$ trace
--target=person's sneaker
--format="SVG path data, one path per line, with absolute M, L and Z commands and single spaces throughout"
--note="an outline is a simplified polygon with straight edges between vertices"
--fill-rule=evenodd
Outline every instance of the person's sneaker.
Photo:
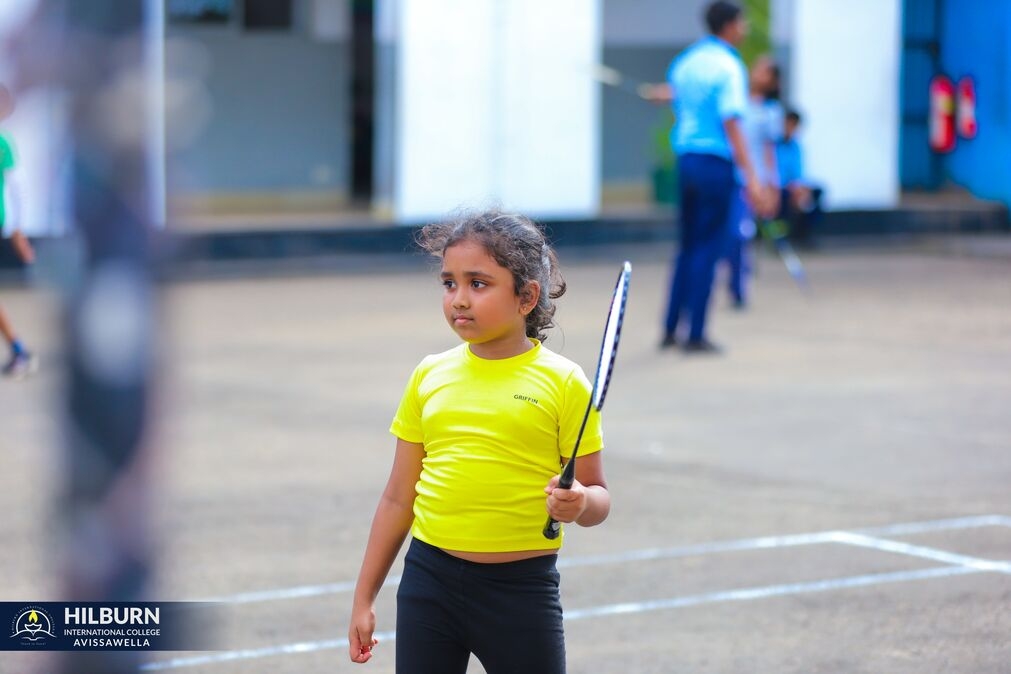
M 722 353 L 722 349 L 717 345 L 703 338 L 704 339 L 690 340 L 685 343 L 683 347 L 684 353 L 697 354 L 705 354 L 716 355 Z
M 672 334 L 668 334 L 663 337 L 658 347 L 662 350 L 670 348 L 677 346 L 678 342 L 676 337 Z
M 35 372 L 38 366 L 37 358 L 31 353 L 23 350 L 20 354 L 12 355 L 2 369 L 3 375 L 9 377 L 17 379 L 23 378 Z

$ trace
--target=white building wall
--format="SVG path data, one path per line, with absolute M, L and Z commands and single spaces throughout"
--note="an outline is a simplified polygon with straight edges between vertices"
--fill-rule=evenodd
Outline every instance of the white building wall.
M 600 59 L 600 0 L 428 0 L 401 0 L 391 3 L 397 38 L 395 64 L 392 209 L 398 222 L 414 222 L 440 217 L 459 207 L 481 207 L 493 204 L 539 217 L 590 217 L 599 208 L 599 85 L 587 75 Z
M 899 195 L 898 161 L 901 36 L 901 0 L 792 0 L 793 10 L 791 61 L 791 83 L 792 101 L 804 115 L 802 140 L 805 153 L 806 171 L 810 178 L 825 185 L 828 208 L 888 208 L 897 204 Z

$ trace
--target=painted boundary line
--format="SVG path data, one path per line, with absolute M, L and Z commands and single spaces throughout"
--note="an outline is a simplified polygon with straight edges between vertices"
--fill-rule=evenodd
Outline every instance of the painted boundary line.
M 564 620 L 570 621 L 617 615 L 625 615 L 735 601 L 745 601 L 903 582 L 975 574 L 984 571 L 964 566 L 946 566 L 919 570 L 855 576 L 811 582 L 765 586 L 639 602 L 622 603 L 565 611 Z M 153 662 L 142 666 L 142 671 L 156 671 L 298 653 L 346 649 L 347 641 L 343 639 L 300 643 Z M 395 632 L 375 633 L 381 644 L 395 639 Z
M 559 558 L 558 569 L 642 561 L 671 559 L 727 552 L 780 548 L 842 542 L 836 539 L 845 533 L 841 531 L 826 531 L 813 533 L 750 538 L 674 547 L 637 549 L 614 553 Z M 1011 528 L 1011 517 L 999 515 L 977 516 L 934 520 L 922 522 L 897 524 L 853 530 L 849 535 L 892 536 L 997 526 Z M 195 601 L 238 604 L 305 598 L 353 591 L 355 581 L 262 590 L 203 599 Z M 400 576 L 389 576 L 383 587 L 396 587 L 400 581 Z
M 558 566 L 573 567 L 694 556 L 730 551 L 771 549 L 830 543 L 847 545 L 942 562 L 945 566 L 907 571 L 872 574 L 798 583 L 771 585 L 635 602 L 618 603 L 565 611 L 564 620 L 571 621 L 618 615 L 626 615 L 736 601 L 754 600 L 990 572 L 1011 574 L 1011 563 L 977 558 L 934 548 L 881 538 L 870 534 L 895 535 L 998 526 L 1011 527 L 1011 517 L 991 515 L 893 525 L 850 531 L 834 531 L 786 536 L 763 537 L 672 548 L 656 548 L 604 555 L 578 557 Z M 335 639 L 225 652 L 153 662 L 140 667 L 145 671 L 155 671 L 262 658 L 266 657 L 347 648 L 346 639 Z M 244 603 L 349 591 L 349 582 L 325 585 L 234 595 L 231 603 Z M 376 633 L 381 643 L 395 640 L 395 632 Z M 392 577 L 383 586 L 399 583 L 399 577 Z
M 984 559 L 959 554 L 924 546 L 920 546 L 898 541 L 845 532 L 841 532 L 835 542 L 849 545 L 937 561 L 957 567 L 962 567 L 980 572 L 995 572 L 1011 574 L 1011 563 Z
M 148 663 L 139 667 L 143 671 L 154 671 L 211 664 L 217 664 L 280 655 L 314 652 L 324 650 L 347 648 L 348 644 L 346 639 L 296 643 L 279 646 L 254 649 L 247 649 L 209 655 L 178 658 L 162 661 Z M 377 632 L 374 636 L 382 642 L 390 641 L 395 638 L 395 632 Z

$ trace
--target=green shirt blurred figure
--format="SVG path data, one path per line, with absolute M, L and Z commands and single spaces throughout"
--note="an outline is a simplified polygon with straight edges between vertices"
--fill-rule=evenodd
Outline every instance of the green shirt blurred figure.
M 37 360 L 33 354 L 27 350 L 17 336 L 11 323 L 2 307 L 0 307 L 0 334 L 9 345 L 11 354 L 2 371 L 3 375 L 14 378 L 24 377 L 37 369 Z M 0 131 L 0 235 L 4 235 L 7 222 L 6 193 L 9 186 L 8 172 L 15 167 L 15 157 L 11 142 L 4 133 Z M 34 252 L 29 241 L 18 228 L 11 235 L 10 240 L 18 257 L 26 264 L 31 264 L 34 260 Z M 0 123 L 4 122 L 14 111 L 14 100 L 12 94 L 4 85 L 0 84 Z
M 14 168 L 15 164 L 13 149 L 10 142 L 4 133 L 0 131 L 0 194 L 2 194 L 6 184 L 6 172 Z M 6 223 L 6 216 L 5 199 L 0 198 L 0 230 Z

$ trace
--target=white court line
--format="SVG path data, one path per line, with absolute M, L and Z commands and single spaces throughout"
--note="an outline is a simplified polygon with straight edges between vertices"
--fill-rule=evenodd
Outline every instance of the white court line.
M 279 655 L 313 652 L 323 650 L 347 648 L 349 643 L 346 639 L 309 642 L 304 642 L 264 648 L 239 650 L 200 656 L 193 656 L 153 662 L 142 665 L 140 669 L 146 671 L 152 671 L 221 663 Z M 395 632 L 381 632 L 373 635 L 382 642 L 395 640 Z
M 746 601 L 767 598 L 822 592 L 834 590 L 944 577 L 981 573 L 983 571 L 963 566 L 948 566 L 927 569 L 855 576 L 827 580 L 766 586 L 647 601 L 622 603 L 566 611 L 564 617 L 567 621 L 612 615 L 641 613 L 651 611 L 680 608 L 733 601 Z
M 566 622 L 613 615 L 625 615 L 735 601 L 746 601 L 885 584 L 982 573 L 982 570 L 965 566 L 947 566 L 927 569 L 855 576 L 811 582 L 773 585 L 638 602 L 619 603 L 566 611 L 563 616 Z M 257 658 L 294 653 L 301 653 L 347 648 L 347 640 L 326 640 L 231 652 L 150 663 L 142 666 L 141 670 L 160 670 Z M 381 643 L 395 640 L 395 632 L 377 633 Z
M 561 557 L 558 562 L 558 568 L 569 568 L 688 557 L 725 552 L 783 548 L 836 542 L 839 531 L 820 532 L 780 536 L 769 536 L 663 548 L 648 548 L 607 554 Z M 855 533 L 871 535 L 901 535 L 997 526 L 1011 527 L 1011 517 L 996 515 L 983 515 L 888 525 L 854 530 Z M 194 601 L 240 604 L 311 597 L 352 592 L 355 584 L 352 580 L 336 583 L 279 588 L 228 595 Z M 382 587 L 393 587 L 399 584 L 400 576 L 390 576 Z
M 570 621 L 613 615 L 632 614 L 734 601 L 745 601 L 909 581 L 991 572 L 1011 573 L 1011 564 L 962 555 L 932 548 L 874 537 L 868 534 L 886 534 L 895 535 L 996 526 L 1011 526 L 1011 518 L 989 515 L 893 525 L 863 529 L 854 532 L 838 531 L 744 539 L 670 548 L 654 548 L 607 555 L 586 556 L 560 560 L 559 567 L 573 567 L 700 555 L 727 551 L 769 549 L 826 543 L 837 543 L 885 551 L 944 562 L 949 566 L 918 570 L 864 575 L 810 582 L 774 585 L 638 602 L 619 603 L 566 611 L 563 619 Z M 346 648 L 346 641 L 342 639 L 299 643 L 174 659 L 146 664 L 141 669 L 148 671 L 169 669 L 323 650 Z M 353 583 L 332 584 L 234 595 L 229 600 L 239 603 L 349 591 L 353 588 Z M 395 640 L 395 631 L 376 634 L 382 643 Z M 384 585 L 396 585 L 400 578 L 393 576 Z
M 1011 527 L 1011 517 L 1000 515 L 982 515 L 909 523 L 904 523 L 850 530 L 857 534 L 897 536 L 938 531 L 995 526 Z
M 333 594 L 339 594 L 353 591 L 356 584 L 353 580 L 337 583 L 303 586 L 241 593 L 215 598 L 204 599 L 199 601 L 234 604 L 254 603 L 266 601 L 291 599 Z M 393 587 L 399 585 L 401 575 L 390 575 L 381 587 Z
M 990 571 L 1011 574 L 1011 564 L 1005 562 L 988 560 L 954 553 L 943 550 L 901 542 L 846 532 L 840 532 L 835 540 L 840 543 L 910 556 L 942 562 L 947 564 L 969 568 L 979 571 Z

